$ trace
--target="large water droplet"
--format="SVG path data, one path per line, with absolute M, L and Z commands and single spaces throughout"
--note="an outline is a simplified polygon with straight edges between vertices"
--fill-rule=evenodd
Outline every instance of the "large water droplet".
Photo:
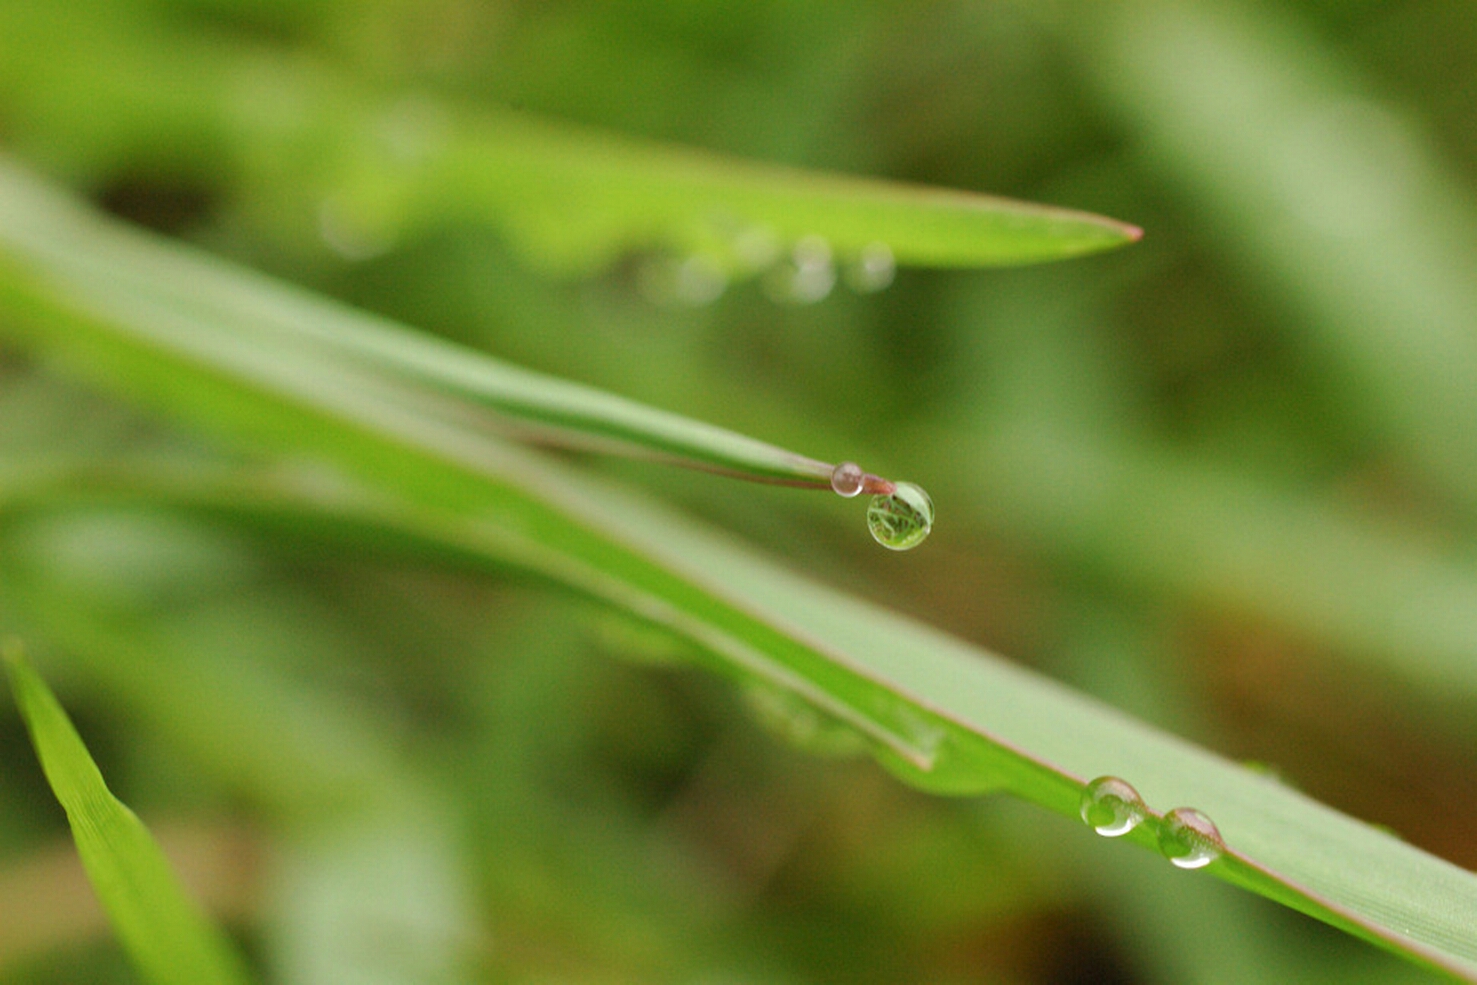
M 1135 789 L 1124 780 L 1111 776 L 1102 776 L 1087 784 L 1082 795 L 1080 813 L 1083 820 L 1099 834 L 1108 837 L 1117 837 L 1127 834 L 1141 823 L 1148 814 L 1146 805 Z
M 1224 852 L 1224 843 L 1216 826 L 1205 814 L 1192 808 L 1183 807 L 1172 810 L 1164 815 L 1161 821 L 1158 840 L 1160 851 L 1176 866 L 1186 869 L 1198 869 L 1211 863 Z
M 831 486 L 836 493 L 847 498 L 856 497 L 862 490 L 864 485 L 865 473 L 855 462 L 842 462 L 835 466 L 831 478 Z
M 934 519 L 934 507 L 927 493 L 914 483 L 898 482 L 891 494 L 873 496 L 868 508 L 867 519 L 870 532 L 878 543 L 892 550 L 908 550 L 918 545 L 929 535 Z
M 896 264 L 892 251 L 886 244 L 879 241 L 864 246 L 859 256 L 846 269 L 846 279 L 849 286 L 858 293 L 869 293 L 882 290 L 892 283 L 896 270 Z

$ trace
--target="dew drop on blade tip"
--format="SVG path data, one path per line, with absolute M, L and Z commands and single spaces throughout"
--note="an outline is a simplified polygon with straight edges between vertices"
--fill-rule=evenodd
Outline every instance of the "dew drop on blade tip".
M 1126 834 L 1142 823 L 1148 813 L 1146 805 L 1135 789 L 1124 780 L 1111 776 L 1102 776 L 1085 785 L 1081 801 L 1080 814 L 1084 822 L 1099 834 L 1108 837 L 1118 837 Z
M 1164 815 L 1161 821 L 1158 841 L 1160 850 L 1172 864 L 1184 869 L 1198 869 L 1211 863 L 1224 852 L 1224 843 L 1216 826 L 1205 814 L 1192 808 L 1181 807 L 1170 811 Z
M 900 551 L 914 548 L 929 536 L 934 519 L 934 507 L 927 493 L 914 483 L 898 482 L 891 494 L 877 495 L 871 499 L 867 513 L 868 528 L 875 540 L 888 549 Z

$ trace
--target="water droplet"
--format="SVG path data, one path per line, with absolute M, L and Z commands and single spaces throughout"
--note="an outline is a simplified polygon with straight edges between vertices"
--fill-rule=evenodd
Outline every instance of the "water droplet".
M 1167 812 L 1161 820 L 1158 840 L 1160 851 L 1176 866 L 1186 869 L 1196 869 L 1208 865 L 1224 852 L 1224 843 L 1216 826 L 1206 815 L 1192 808 L 1182 807 Z
M 847 498 L 853 498 L 863 490 L 865 473 L 855 462 L 842 462 L 835 466 L 831 478 L 831 486 L 836 493 Z
M 335 194 L 321 202 L 318 209 L 319 233 L 324 243 L 344 258 L 353 261 L 369 260 L 388 252 L 394 245 L 394 239 L 385 219 L 372 217 L 362 204 L 352 202 L 347 195 Z
M 1118 837 L 1126 834 L 1142 823 L 1148 813 L 1146 805 L 1135 789 L 1124 780 L 1111 776 L 1102 776 L 1087 784 L 1082 795 L 1080 813 L 1083 820 L 1099 834 L 1108 837 Z
M 754 681 L 744 687 L 742 693 L 745 703 L 760 725 L 783 740 L 811 754 L 834 757 L 858 755 L 867 748 L 867 740 L 859 731 L 830 714 L 818 709 L 796 694 L 765 682 Z
M 870 532 L 878 543 L 892 550 L 908 550 L 920 544 L 930 533 L 934 518 L 934 507 L 927 493 L 919 486 L 906 482 L 898 482 L 891 494 L 873 496 L 868 508 L 867 519 Z
M 439 103 L 426 98 L 413 96 L 404 98 L 390 106 L 377 122 L 377 135 L 395 160 L 405 164 L 415 164 L 427 160 L 443 148 L 448 138 L 451 127 L 447 112 Z
M 651 259 L 640 270 L 640 284 L 648 298 L 657 303 L 666 305 L 675 304 L 698 307 L 711 303 L 723 294 L 728 284 L 727 274 L 717 260 L 705 254 L 696 254 L 682 258 L 664 257 Z
M 764 226 L 746 226 L 734 237 L 731 244 L 734 255 L 741 267 L 748 271 L 758 271 L 767 268 L 777 260 L 780 254 L 780 240 L 772 230 Z
M 848 265 L 846 272 L 847 283 L 858 293 L 870 293 L 882 290 L 892 283 L 896 270 L 896 264 L 892 251 L 886 244 L 879 241 L 871 243 L 864 247 L 855 261 Z
M 798 240 L 793 247 L 789 258 L 769 271 L 762 282 L 767 293 L 775 302 L 807 304 L 820 301 L 829 294 L 836 281 L 836 272 L 829 243 L 820 235 L 808 235 Z

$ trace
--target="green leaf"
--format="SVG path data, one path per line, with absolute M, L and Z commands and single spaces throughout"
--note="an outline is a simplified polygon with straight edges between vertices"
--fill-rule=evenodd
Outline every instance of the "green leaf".
M 423 346 L 417 336 L 146 237 L 77 217 L 13 174 L 0 181 L 0 208 L 18 215 L 20 201 L 54 221 L 0 223 L 0 325 L 10 336 L 201 426 L 221 428 L 280 450 L 321 455 L 357 476 L 364 489 L 314 493 L 282 484 L 273 497 L 253 495 L 235 503 L 241 516 L 271 506 L 352 518 L 452 560 L 500 569 L 511 564 L 613 605 L 698 643 L 722 673 L 783 692 L 861 734 L 883 764 L 923 788 L 959 795 L 1003 790 L 1064 815 L 1076 816 L 1083 782 L 1104 773 L 1126 777 L 1149 803 L 1150 819 L 1123 840 L 1153 849 L 1164 813 L 1188 804 L 1210 815 L 1228 847 L 1206 870 L 1428 965 L 1477 979 L 1477 877 L 1280 785 L 939 632 L 803 579 L 660 507 L 495 438 L 485 407 L 425 376 L 409 354 L 366 367 L 362 340 L 392 333 L 405 354 Z M 484 357 L 467 351 L 458 358 L 475 368 Z
M 4 660 L 15 697 L 50 785 L 65 810 L 83 864 L 121 942 L 142 974 L 152 983 L 187 985 L 203 983 L 244 983 L 250 980 L 244 965 L 226 938 L 211 924 L 179 883 L 160 849 L 136 815 L 112 795 L 64 710 L 16 645 L 5 648 Z

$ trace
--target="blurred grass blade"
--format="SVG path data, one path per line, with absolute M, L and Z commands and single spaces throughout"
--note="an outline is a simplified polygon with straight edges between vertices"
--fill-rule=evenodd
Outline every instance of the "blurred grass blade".
M 619 249 L 652 244 L 709 255 L 731 271 L 761 265 L 767 256 L 745 258 L 746 249 L 781 250 L 808 236 L 819 236 L 840 261 L 853 260 L 878 242 L 901 264 L 948 267 L 1015 265 L 1068 258 L 1128 244 L 1142 235 L 1135 227 L 1095 215 L 961 191 L 952 191 L 736 160 L 516 117 L 486 117 L 471 129 L 463 145 L 426 176 L 418 195 L 469 201 L 488 214 L 504 214 L 551 255 L 611 254 Z
M 4 649 L 4 660 L 16 700 L 52 789 L 66 811 L 80 857 L 123 946 L 145 978 L 159 985 L 200 985 L 204 983 L 244 983 L 250 980 L 243 963 L 226 938 L 211 924 L 181 887 L 160 849 L 133 811 L 113 796 L 63 709 L 15 644 Z
M 63 209 L 25 178 L 0 172 L 0 210 L 38 209 L 56 221 L 0 222 L 0 328 L 38 353 L 58 358 L 193 424 L 221 428 L 279 450 L 323 456 L 356 475 L 366 488 L 309 491 L 281 481 L 275 498 L 254 493 L 217 505 L 242 517 L 279 507 L 308 536 L 333 527 L 311 516 L 352 517 L 430 555 L 498 570 L 513 565 L 592 596 L 698 643 L 721 673 L 782 692 L 858 731 L 888 768 L 926 789 L 957 794 L 1002 790 L 1075 818 L 1084 781 L 1104 773 L 1125 777 L 1152 809 L 1148 821 L 1122 840 L 1153 849 L 1163 813 L 1188 804 L 1211 815 L 1229 850 L 1205 869 L 1425 964 L 1477 980 L 1477 877 L 1282 786 L 938 632 L 800 578 L 657 506 L 496 439 L 477 402 L 428 380 L 408 355 L 367 366 L 359 353 L 364 340 L 389 332 L 406 354 L 422 346 L 418 336 L 251 275 Z
M 1353 64 L 1321 52 L 1316 32 L 1283 9 L 1240 3 L 1198 5 L 1152 0 L 1105 4 L 1091 0 L 1062 6 L 1059 21 L 1101 94 L 1144 144 L 1145 156 L 1194 206 L 1239 263 L 1266 286 L 1249 289 L 1273 297 L 1297 316 L 1287 321 L 1312 359 L 1341 373 L 1347 414 L 1384 435 L 1417 461 L 1435 487 L 1472 513 L 1477 507 L 1477 339 L 1471 329 L 1477 305 L 1477 203 L 1422 132 L 1422 118 L 1376 100 Z
M 405 382 L 497 412 L 478 416 L 483 425 L 536 442 L 656 458 L 754 480 L 829 489 L 832 465 L 733 432 L 644 406 L 621 397 L 498 362 L 487 357 L 471 360 L 463 348 L 429 338 L 406 338 L 404 333 L 303 294 L 295 302 L 315 312 L 311 319 L 298 318 L 294 307 L 259 309 L 240 328 L 282 355 L 296 351 L 306 358 L 329 359 L 344 370 L 341 385 L 365 391 L 391 386 L 400 390 L 397 399 L 418 404 L 425 413 L 465 413 L 445 400 L 429 403 L 401 386 Z M 124 291 L 136 306 L 150 306 L 156 317 L 139 323 L 161 334 L 169 333 L 181 347 L 211 347 L 212 359 L 229 359 L 244 371 L 260 357 L 222 334 L 180 332 L 180 314 L 210 308 L 217 324 L 242 319 L 240 308 L 215 304 L 241 290 L 239 275 L 201 267 L 186 278 L 175 277 L 168 257 L 135 250 L 63 203 L 31 195 L 18 180 L 8 183 L 0 206 L 0 237 L 21 257 L 39 247 L 33 259 L 70 278 L 69 294 Z M 7 166 L 0 160 L 0 182 Z
M 507 112 L 462 110 L 444 101 L 385 96 L 296 57 L 264 66 L 265 55 L 221 46 L 153 24 L 138 24 L 126 9 L 81 21 L 63 4 L 0 4 L 0 31 L 16 54 L 12 69 L 0 62 L 0 96 L 18 118 L 49 118 L 59 106 L 81 108 L 73 131 L 94 161 L 134 152 L 111 144 L 117 133 L 94 120 L 148 120 L 160 145 L 179 143 L 199 154 L 202 141 L 222 156 L 212 170 L 253 172 L 249 185 L 292 200 L 258 204 L 261 220 L 291 239 L 317 216 L 322 239 L 348 256 L 369 256 L 427 226 L 471 221 L 497 226 L 530 258 L 556 270 L 587 273 L 637 249 L 700 257 L 728 278 L 752 275 L 780 261 L 804 237 L 818 237 L 838 263 L 856 262 L 879 242 L 898 264 L 956 267 L 1033 263 L 1093 253 L 1137 240 L 1139 229 L 1099 216 L 983 195 L 773 166 L 637 140 Z M 68 64 L 66 73 L 47 70 L 54 64 Z

